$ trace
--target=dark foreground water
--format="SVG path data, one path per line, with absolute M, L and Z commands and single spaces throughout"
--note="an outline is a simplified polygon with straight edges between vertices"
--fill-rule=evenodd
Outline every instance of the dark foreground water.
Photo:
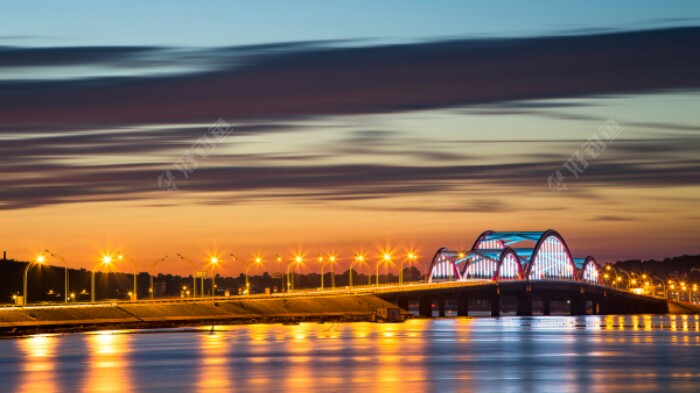
M 423 320 L 412 320 L 402 324 L 374 324 L 370 323 L 224 326 L 164 331 L 115 331 L 62 335 L 42 335 L 18 339 L 0 340 L 0 391 L 40 393 L 65 392 L 145 392 L 312 391 L 411 392 L 415 391 L 538 392 L 643 392 L 700 392 L 700 318 L 693 316 L 590 316 L 586 317 L 523 317 Z

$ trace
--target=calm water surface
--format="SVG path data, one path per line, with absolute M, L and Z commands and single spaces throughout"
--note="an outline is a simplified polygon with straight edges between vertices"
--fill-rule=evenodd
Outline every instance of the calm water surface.
M 41 335 L 18 339 L 0 340 L 0 391 L 40 393 L 67 392 L 215 392 L 238 391 L 314 391 L 411 392 L 415 391 L 542 392 L 643 392 L 700 392 L 700 318 L 693 316 L 588 316 L 584 317 L 522 317 L 422 320 L 412 320 L 402 324 L 374 324 L 370 323 L 224 326 L 163 331 L 115 331 L 62 335 Z

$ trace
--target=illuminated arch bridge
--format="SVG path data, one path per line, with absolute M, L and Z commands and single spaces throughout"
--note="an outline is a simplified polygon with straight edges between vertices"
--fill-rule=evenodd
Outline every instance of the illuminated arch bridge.
M 581 281 L 593 284 L 600 284 L 600 271 L 594 257 L 574 258 L 561 235 L 552 229 L 539 232 L 503 232 L 485 231 L 478 237 L 469 251 L 455 251 L 444 248 L 439 249 L 432 260 L 429 277 L 430 282 L 481 280 L 487 279 L 495 281 L 514 280 L 560 280 Z

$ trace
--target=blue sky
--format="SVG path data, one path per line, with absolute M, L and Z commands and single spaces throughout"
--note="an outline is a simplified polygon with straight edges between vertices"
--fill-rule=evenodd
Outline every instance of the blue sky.
M 0 9 L 0 44 L 8 45 L 56 46 L 71 45 L 153 45 L 206 47 L 314 40 L 359 39 L 398 41 L 477 36 L 528 36 L 596 29 L 635 29 L 652 27 L 695 24 L 700 16 L 700 3 L 693 1 L 572 1 L 299 1 L 141 1 L 99 2 L 87 1 L 4 1 Z

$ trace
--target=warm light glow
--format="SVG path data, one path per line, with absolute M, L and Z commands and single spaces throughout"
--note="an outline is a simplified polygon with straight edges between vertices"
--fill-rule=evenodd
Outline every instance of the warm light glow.
M 218 258 L 216 257 L 211 257 L 210 262 L 213 264 L 217 264 L 218 262 Z
M 465 257 L 465 253 L 463 252 L 459 252 L 458 256 L 459 256 L 460 259 L 463 259 Z
M 391 255 L 387 253 L 384 253 L 383 258 L 387 262 L 391 260 Z
M 295 258 L 296 263 L 301 263 L 303 259 L 302 258 L 300 255 L 297 255 Z
M 112 261 L 112 257 L 108 255 L 104 255 L 102 258 L 102 262 L 106 265 L 112 264 L 111 263 Z
M 43 255 L 39 255 L 36 259 L 37 263 L 42 264 L 45 262 L 45 257 Z
M 364 256 L 362 255 L 357 255 L 355 259 L 360 262 L 363 262 L 364 260 Z
M 334 263 L 336 261 L 336 257 L 332 255 L 331 255 L 329 259 L 331 263 Z
M 255 263 L 258 264 L 262 263 L 262 258 L 260 257 L 256 257 L 255 259 Z
M 124 256 L 123 258 L 123 255 L 119 254 L 118 257 L 119 260 L 123 260 Z
M 408 259 L 411 260 L 415 260 L 417 257 L 415 253 L 411 252 L 409 252 L 408 255 Z

